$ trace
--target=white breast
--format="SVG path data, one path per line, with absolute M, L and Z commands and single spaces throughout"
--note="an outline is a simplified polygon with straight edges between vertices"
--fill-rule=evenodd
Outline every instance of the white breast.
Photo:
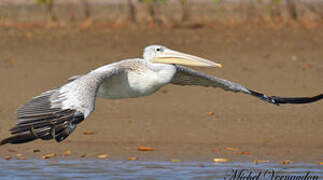
M 132 70 L 122 75 L 105 80 L 98 90 L 98 96 L 113 99 L 126 98 L 130 98 L 144 96 L 149 95 L 155 92 L 170 81 L 175 73 L 176 72 L 175 67 L 171 66 L 173 68 L 168 68 L 160 70 L 153 70 L 145 68 L 138 70 Z

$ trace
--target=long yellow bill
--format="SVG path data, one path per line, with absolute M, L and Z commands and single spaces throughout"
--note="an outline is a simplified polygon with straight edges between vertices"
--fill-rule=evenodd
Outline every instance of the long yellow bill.
M 158 63 L 176 64 L 183 65 L 193 66 L 212 67 L 217 67 L 222 68 L 222 65 L 206 59 L 191 55 L 183 53 L 168 49 L 165 49 L 164 51 L 157 54 L 156 56 L 153 60 L 153 62 Z

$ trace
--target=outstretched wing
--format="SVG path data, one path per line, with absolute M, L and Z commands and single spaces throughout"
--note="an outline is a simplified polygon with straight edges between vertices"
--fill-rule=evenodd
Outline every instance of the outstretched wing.
M 17 113 L 18 123 L 10 130 L 12 135 L 12 136 L 5 139 L 0 142 L 0 145 L 8 143 L 16 144 L 28 142 L 37 139 L 47 140 L 54 139 L 58 142 L 60 142 L 67 138 L 74 130 L 78 124 L 90 115 L 94 108 L 97 91 L 100 85 L 104 80 L 123 73 L 126 69 L 115 66 L 107 66 L 106 68 L 102 67 L 78 78 L 60 87 L 43 93 L 39 96 L 35 97 L 29 102 L 18 109 Z
M 293 97 L 289 98 L 272 96 L 267 96 L 261 93 L 248 89 L 241 85 L 237 83 L 222 79 L 214 76 L 208 75 L 180 65 L 176 65 L 176 73 L 173 78 L 171 82 L 172 84 L 181 85 L 195 85 L 209 87 L 218 87 L 228 91 L 238 92 L 242 92 L 253 96 L 258 98 L 262 100 L 276 105 L 288 103 L 294 104 L 307 103 L 313 102 L 318 100 L 323 99 L 323 94 L 318 95 L 313 97 Z

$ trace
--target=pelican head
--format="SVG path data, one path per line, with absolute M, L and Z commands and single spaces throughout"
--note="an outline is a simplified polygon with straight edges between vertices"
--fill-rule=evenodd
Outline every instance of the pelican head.
M 143 55 L 144 59 L 153 63 L 160 63 L 175 64 L 193 66 L 198 66 L 217 67 L 221 68 L 223 66 L 222 65 L 206 59 L 191 55 L 179 52 L 169 49 L 164 46 L 158 45 L 149 45 L 151 46 L 147 46 L 144 50 L 144 54 Z

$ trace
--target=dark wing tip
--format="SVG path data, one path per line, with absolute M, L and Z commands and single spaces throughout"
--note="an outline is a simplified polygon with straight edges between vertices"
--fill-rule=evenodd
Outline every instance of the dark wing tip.
M 270 96 L 267 96 L 261 93 L 259 93 L 255 91 L 249 90 L 251 95 L 252 95 L 264 101 L 278 106 L 280 103 L 277 101 L 278 100 Z
M 256 92 L 251 90 L 249 90 L 251 95 L 252 95 L 266 102 L 271 103 L 276 105 L 283 104 L 301 104 L 310 103 L 323 99 L 323 94 L 317 95 L 318 96 L 308 97 L 283 97 L 271 96 L 267 96 L 261 93 Z
M 74 130 L 78 124 L 84 120 L 84 116 L 81 112 L 74 110 L 63 110 L 50 115 L 53 116 L 36 116 L 32 118 L 27 119 L 27 121 L 23 121 L 16 124 L 11 130 L 12 136 L 4 139 L 0 142 L 0 146 L 8 143 L 13 144 L 17 144 L 29 142 L 38 139 L 47 140 L 54 139 L 58 142 L 60 142 L 67 138 Z
M 285 103 L 294 104 L 301 104 L 310 103 L 323 99 L 323 94 L 321 94 L 316 96 L 310 97 L 289 97 L 291 98 L 287 97 L 288 98 L 284 97 L 279 97 L 273 96 L 271 97 L 275 99 L 275 100 L 281 104 L 287 104 Z
M 38 138 L 33 135 L 34 134 L 28 133 L 22 133 L 20 134 L 11 136 L 2 140 L 1 139 L 0 145 L 9 144 L 7 143 L 13 144 L 17 144 L 29 142 L 37 139 Z

